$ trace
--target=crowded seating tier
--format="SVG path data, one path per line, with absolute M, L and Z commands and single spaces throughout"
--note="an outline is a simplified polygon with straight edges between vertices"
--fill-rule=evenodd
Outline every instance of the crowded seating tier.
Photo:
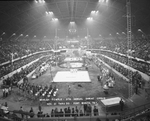
M 45 55 L 51 54 L 48 52 L 44 52 L 46 53 L 41 53 L 33 55 L 33 56 L 28 57 L 24 59 L 23 59 L 13 62 L 13 64 L 11 63 L 4 65 L 0 67 L 0 78 L 10 73 L 10 72 L 14 72 L 13 71 L 18 69 L 19 68 L 20 68 L 25 65 Z
M 102 38 L 94 41 L 94 43 L 92 43 L 93 49 L 104 49 L 119 52 L 117 53 L 127 54 L 129 50 L 128 49 L 127 43 L 127 39 L 126 37 L 122 37 L 121 39 L 116 37 L 115 39 L 115 37 L 111 39 L 106 38 Z M 137 37 L 139 38 L 132 38 L 132 51 L 131 49 L 132 53 L 132 56 L 135 57 L 140 58 L 146 60 L 150 60 L 149 54 L 150 52 L 150 45 L 149 38 L 141 38 Z
M 11 77 L 8 78 L 3 81 L 3 85 L 6 85 L 11 86 L 12 85 L 17 86 L 18 82 L 22 79 L 26 78 L 26 76 L 34 70 L 44 62 L 45 62 L 49 59 L 51 55 L 45 57 L 43 57 L 37 61 L 23 69 L 21 69 L 21 71 L 16 73 Z
M 13 59 L 14 59 L 25 56 L 26 55 L 27 55 L 37 52 L 45 50 L 51 50 L 52 42 L 50 41 L 51 42 L 47 41 L 41 41 L 43 42 L 37 41 L 30 41 L 22 42 L 16 41 L 18 42 L 14 41 L 2 41 L 4 42 L 0 42 L 1 43 L 0 48 L 1 52 L 0 50 L 0 63 L 3 63 L 11 60 L 12 56 L 11 57 L 11 53 L 13 53 Z

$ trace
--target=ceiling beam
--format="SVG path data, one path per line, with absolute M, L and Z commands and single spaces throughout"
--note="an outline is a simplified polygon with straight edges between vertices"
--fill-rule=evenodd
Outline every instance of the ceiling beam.
M 77 5 L 77 1 L 75 2 L 74 0 L 73 12 L 73 19 L 75 16 Z
M 90 2 L 86 2 L 86 7 L 85 7 L 83 12 L 82 15 L 83 16 L 85 14 L 87 7 L 89 3 Z
M 58 11 L 60 15 L 61 17 L 62 15 L 62 14 L 59 7 L 58 8 L 58 3 L 56 1 L 56 6 Z

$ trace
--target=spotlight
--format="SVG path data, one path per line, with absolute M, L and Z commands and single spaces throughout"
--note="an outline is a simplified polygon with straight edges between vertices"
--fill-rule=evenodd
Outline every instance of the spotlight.
M 86 19 L 92 21 L 94 19 L 91 17 L 89 17 Z
M 53 12 L 49 12 L 50 15 L 53 15 Z
M 49 12 L 51 11 L 47 12 L 46 10 L 45 14 L 46 12 L 46 15 L 53 15 L 53 12 Z
M 46 3 L 44 2 L 46 1 L 42 0 L 42 3 Z
M 35 0 L 35 3 L 39 3 L 37 2 L 39 1 Z
M 58 18 L 52 18 L 52 21 L 58 21 Z
M 99 3 L 105 3 L 103 2 L 107 3 L 110 1 L 108 0 L 99 0 Z
M 103 3 L 105 1 L 103 0 L 99 0 L 100 3 Z
M 108 1 L 110 0 L 106 0 L 106 3 L 110 2 Z
M 91 14 L 93 14 L 97 11 L 91 11 Z
M 97 14 L 100 12 L 98 11 L 94 12 Z
M 76 23 L 74 22 L 70 22 L 71 25 L 74 25 Z

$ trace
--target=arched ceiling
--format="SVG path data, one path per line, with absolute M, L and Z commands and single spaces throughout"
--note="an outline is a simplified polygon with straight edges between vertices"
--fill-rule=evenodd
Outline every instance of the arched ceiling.
M 38 4 L 33 0 L 23 0 L 19 1 L 0 1 L 0 17 L 1 15 L 0 24 L 0 34 L 4 32 L 8 33 L 9 36 L 13 33 L 22 34 L 20 33 L 32 35 L 37 34 L 41 36 L 43 36 L 47 34 L 54 33 L 50 21 L 52 20 L 46 16 L 45 12 L 47 11 L 51 11 L 54 13 L 55 17 L 57 17 L 61 23 L 60 25 L 62 29 L 63 28 L 67 27 L 70 21 L 75 21 L 75 22 L 78 27 L 78 28 L 82 28 L 85 23 L 86 18 L 89 17 L 92 10 L 99 10 L 99 17 L 94 17 L 94 23 L 92 26 L 91 30 L 93 29 L 97 29 L 98 33 L 106 33 L 126 31 L 126 18 L 124 17 L 126 14 L 126 0 L 109 0 L 109 1 L 108 5 L 98 4 L 98 0 L 45 0 L 45 4 Z M 132 18 L 133 27 L 132 25 L 133 30 L 138 30 L 136 29 L 140 28 L 147 33 L 150 33 L 150 0 L 131 0 L 132 13 L 133 19 Z

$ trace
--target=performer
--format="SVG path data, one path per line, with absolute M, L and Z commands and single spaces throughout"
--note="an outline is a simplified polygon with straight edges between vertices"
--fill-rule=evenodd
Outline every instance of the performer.
M 88 67 L 86 65 L 86 69 L 88 72 Z
M 69 84 L 68 86 L 68 95 L 70 96 L 71 91 L 70 86 Z

